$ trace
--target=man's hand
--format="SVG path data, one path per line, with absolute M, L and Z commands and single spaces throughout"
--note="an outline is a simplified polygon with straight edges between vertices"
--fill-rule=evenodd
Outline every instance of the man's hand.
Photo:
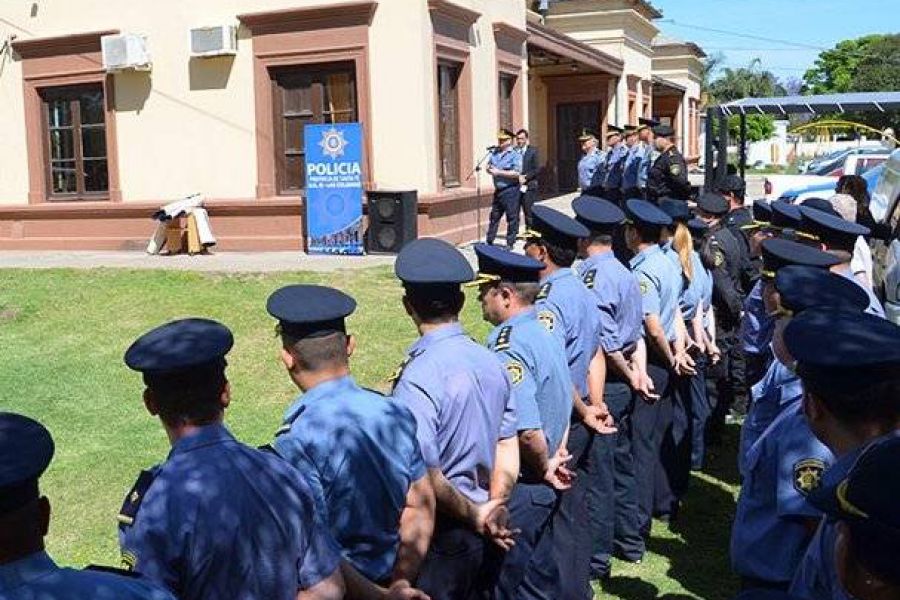
M 520 531 L 509 529 L 509 511 L 503 499 L 494 499 L 478 505 L 475 510 L 475 529 L 477 533 L 490 540 L 503 549 L 508 551 L 515 545 L 514 536 Z
M 605 403 L 603 406 L 587 405 L 582 419 L 585 425 L 597 433 L 603 435 L 607 435 L 617 433 L 613 418 L 605 408 Z
M 640 394 L 643 400 L 649 404 L 653 404 L 660 398 L 659 394 L 655 393 L 655 387 L 653 382 L 649 375 L 643 372 L 640 376 L 640 385 L 636 391 Z
M 676 354 L 675 359 L 675 371 L 678 375 L 687 376 L 692 376 L 696 374 L 695 361 L 686 351 Z
M 549 459 L 547 471 L 545 472 L 544 479 L 550 486 L 557 490 L 561 491 L 570 489 L 576 474 L 565 466 L 572 457 L 565 447 L 560 447 L 554 456 Z
M 707 350 L 712 364 L 717 364 L 721 359 L 721 352 L 716 343 L 714 342 L 709 342 Z
M 384 595 L 385 600 L 430 600 L 430 597 L 422 591 L 413 587 L 407 580 L 398 580 L 391 584 Z

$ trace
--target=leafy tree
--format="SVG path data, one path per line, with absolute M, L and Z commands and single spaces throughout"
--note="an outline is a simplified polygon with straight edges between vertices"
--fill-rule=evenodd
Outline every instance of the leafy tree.
M 869 54 L 871 45 L 887 36 L 879 34 L 873 34 L 854 39 L 841 41 L 832 49 L 824 51 L 819 55 L 812 68 L 806 71 L 803 78 L 805 83 L 807 92 L 813 94 L 842 93 L 854 91 L 854 81 L 859 65 Z
M 709 83 L 708 91 L 711 103 L 723 103 L 747 97 L 768 97 L 785 95 L 786 91 L 774 74 L 761 68 L 761 60 L 757 58 L 750 62 L 748 66 L 734 69 L 730 68 L 723 68 L 719 77 Z M 774 117 L 770 115 L 751 114 L 747 116 L 747 140 L 753 142 L 767 139 L 775 133 Z M 739 116 L 731 116 L 728 124 L 729 134 L 733 140 L 739 139 L 740 121 Z
M 774 118 L 770 115 L 750 114 L 746 116 L 747 124 L 747 140 L 751 142 L 765 140 L 771 138 L 775 133 L 775 129 Z M 737 116 L 731 116 L 728 123 L 729 135 L 732 140 L 740 140 L 740 118 Z

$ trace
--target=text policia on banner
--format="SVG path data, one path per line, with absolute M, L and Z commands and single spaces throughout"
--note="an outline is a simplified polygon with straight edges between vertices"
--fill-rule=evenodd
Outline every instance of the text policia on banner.
M 362 129 L 359 123 L 307 125 L 304 132 L 306 159 L 305 177 L 307 194 L 306 200 L 307 250 L 312 253 L 360 255 L 364 253 L 362 225 Z

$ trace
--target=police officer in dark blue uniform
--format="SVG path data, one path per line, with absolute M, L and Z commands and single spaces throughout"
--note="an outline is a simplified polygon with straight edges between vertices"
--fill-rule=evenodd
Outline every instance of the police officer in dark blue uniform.
M 611 554 L 630 562 L 641 562 L 645 549 L 645 543 L 641 535 L 637 509 L 637 492 L 631 443 L 632 415 L 635 401 L 634 392 L 639 386 L 639 373 L 634 356 L 641 337 L 641 296 L 637 278 L 613 254 L 613 240 L 619 233 L 625 220 L 625 212 L 608 200 L 581 195 L 571 203 L 577 219 L 589 229 L 590 235 L 581 242 L 580 254 L 585 258 L 576 269 L 586 287 L 594 293 L 600 316 L 600 344 L 605 360 L 605 377 L 602 396 L 619 430 L 615 435 L 595 439 L 594 443 L 601 447 L 605 444 L 611 446 L 613 450 L 598 454 L 599 474 L 591 489 L 595 502 L 603 502 L 605 498 L 613 498 L 614 518 L 594 519 L 594 550 L 591 561 L 592 577 L 603 579 L 609 575 Z
M 278 329 L 282 343 L 282 360 L 291 379 L 303 393 L 286 411 L 282 427 L 277 431 L 273 446 L 277 453 L 300 471 L 315 479 L 327 500 L 326 513 L 329 526 L 346 559 L 368 579 L 379 584 L 401 586 L 415 579 L 431 538 L 434 520 L 434 497 L 416 437 L 416 421 L 408 409 L 392 399 L 358 386 L 350 374 L 349 359 L 357 344 L 354 336 L 347 334 L 345 320 L 356 308 L 355 300 L 336 289 L 314 285 L 290 285 L 275 291 L 267 301 L 267 311 L 279 321 Z
M 395 274 L 404 283 L 404 306 L 421 336 L 411 347 L 394 380 L 393 397 L 410 408 L 417 421 L 417 436 L 436 497 L 437 515 L 434 536 L 416 584 L 434 599 L 456 600 L 483 597 L 494 589 L 503 551 L 512 547 L 512 533 L 506 526 L 507 504 L 519 472 L 519 461 L 515 401 L 505 366 L 495 354 L 467 336 L 458 320 L 465 298 L 459 285 L 475 278 L 471 267 L 462 254 L 447 242 L 426 238 L 413 241 L 403 248 L 395 263 Z
M 183 600 L 232 598 L 294 600 L 301 589 L 314 597 L 338 598 L 343 592 L 339 550 L 317 510 L 314 496 L 301 474 L 276 455 L 240 444 L 223 425 L 224 412 L 230 402 L 230 389 L 225 373 L 225 356 L 233 345 L 233 335 L 224 325 L 207 319 L 186 319 L 168 323 L 146 333 L 131 345 L 124 356 L 127 366 L 143 374 L 145 407 L 151 415 L 159 417 L 173 447 L 165 463 L 144 471 L 126 496 L 118 518 L 123 565 L 165 585 Z
M 59 567 L 45 551 L 44 540 L 50 521 L 50 504 L 48 499 L 40 494 L 38 480 L 50 464 L 55 448 L 50 433 L 38 422 L 19 414 L 0 412 L 0 598 L 7 600 L 174 600 L 174 596 L 136 573 L 103 567 L 88 567 L 85 571 Z
M 663 197 L 670 197 L 686 201 L 690 198 L 691 188 L 688 178 L 687 166 L 683 157 L 674 144 L 674 129 L 666 125 L 658 125 L 652 128 L 655 146 L 659 154 L 649 170 L 646 189 L 647 193 L 647 199 L 654 203 Z
M 816 309 L 805 312 L 789 323 L 784 334 L 788 350 L 797 363 L 797 370 L 807 394 L 806 412 L 813 432 L 837 456 L 837 463 L 823 476 L 823 488 L 811 497 L 812 502 L 844 481 L 853 467 L 872 444 L 888 439 L 895 445 L 900 437 L 900 331 L 900 327 L 876 316 L 854 312 Z M 825 518 L 820 524 L 794 576 L 791 592 L 804 600 L 849 598 L 839 579 L 837 550 L 838 526 L 834 519 Z M 900 556 L 899 543 L 892 563 Z M 886 480 L 893 479 L 891 475 L 884 474 Z M 843 278 L 848 285 L 858 286 Z M 795 285 L 807 285 L 803 280 Z
M 529 563 L 552 566 L 552 542 L 549 538 L 551 520 L 557 506 L 557 490 L 569 489 L 572 475 L 565 466 L 568 456 L 565 443 L 572 408 L 571 387 L 564 349 L 557 338 L 538 321 L 533 302 L 539 290 L 539 275 L 544 267 L 542 263 L 529 257 L 485 245 L 475 245 L 480 272 L 473 284 L 478 285 L 484 319 L 495 325 L 486 343 L 504 362 L 511 381 L 517 409 L 517 426 L 522 470 L 509 503 L 511 525 L 519 531 L 515 545 L 505 556 L 497 589 L 497 597 L 501 599 L 526 598 L 557 598 L 557 578 L 549 578 L 536 587 L 533 580 L 523 583 Z
M 493 244 L 499 225 L 500 218 L 505 214 L 507 222 L 506 240 L 509 248 L 514 245 L 519 229 L 520 198 L 519 183 L 519 178 L 522 171 L 522 154 L 514 148 L 512 142 L 514 134 L 507 129 L 501 129 L 498 133 L 498 146 L 491 155 L 488 163 L 487 172 L 493 177 L 494 195 L 486 237 L 487 244 Z

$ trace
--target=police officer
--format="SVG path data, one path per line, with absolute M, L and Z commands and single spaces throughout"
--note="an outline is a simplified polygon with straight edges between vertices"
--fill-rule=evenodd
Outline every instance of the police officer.
M 598 148 L 598 141 L 597 134 L 591 130 L 583 129 L 578 138 L 583 154 L 577 165 L 578 181 L 579 188 L 583 194 L 597 194 L 602 193 L 602 180 L 603 172 L 601 167 L 605 164 L 606 154 Z
M 686 201 L 690 198 L 691 190 L 687 172 L 687 166 L 683 157 L 677 149 L 673 141 L 674 131 L 669 125 L 658 125 L 652 129 L 656 148 L 660 154 L 650 168 L 647 183 L 647 199 L 656 203 L 658 199 L 666 196 Z
M 733 569 L 741 576 L 744 588 L 774 588 L 786 590 L 802 557 L 813 527 L 821 515 L 806 499 L 818 486 L 823 473 L 835 461 L 832 453 L 813 436 L 803 409 L 803 400 L 801 396 L 792 399 L 750 448 L 745 461 L 744 479 L 738 502 L 732 531 L 731 558 Z M 826 273 L 810 274 L 808 268 L 800 267 L 798 271 L 779 273 L 781 285 L 769 301 L 780 316 L 773 344 L 775 354 L 785 364 L 793 363 L 794 359 L 789 350 L 785 325 L 795 316 L 818 307 L 834 312 L 845 310 L 861 313 L 866 303 L 859 291 Z
M 893 445 L 900 437 L 900 339 L 900 327 L 873 315 L 844 311 L 811 310 L 803 313 L 789 324 L 785 332 L 786 347 L 797 362 L 797 369 L 808 396 L 806 411 L 812 431 L 837 456 L 837 462 L 825 475 L 824 487 L 840 484 L 869 446 L 881 439 L 889 439 Z M 839 528 L 833 519 L 823 519 L 794 577 L 791 592 L 805 600 L 846 598 L 838 579 L 836 548 Z M 899 543 L 892 559 L 894 564 L 900 555 Z
M 144 374 L 144 405 L 152 416 L 158 416 L 173 446 L 165 462 L 143 472 L 125 498 L 118 519 L 123 565 L 169 587 L 182 600 L 233 598 L 294 600 L 300 588 L 313 597 L 340 598 L 343 592 L 339 549 L 318 514 L 313 494 L 301 474 L 275 455 L 240 444 L 223 425 L 224 411 L 230 403 L 230 387 L 225 375 L 226 355 L 233 345 L 233 336 L 226 326 L 210 320 L 193 318 L 169 322 L 143 335 L 124 353 L 127 366 Z
M 617 126 L 608 125 L 606 138 L 607 144 L 607 152 L 604 171 L 603 186 L 603 197 L 615 203 L 620 204 L 622 200 L 622 193 L 621 189 L 625 162 L 628 152 L 628 148 L 623 140 L 622 134 L 625 130 Z
M 356 346 L 356 338 L 347 334 L 345 320 L 357 308 L 354 299 L 335 289 L 316 285 L 290 285 L 275 291 L 267 301 L 267 311 L 277 319 L 282 345 L 281 358 L 293 383 L 304 393 L 286 411 L 282 427 L 277 431 L 273 446 L 277 453 L 302 472 L 313 476 L 327 501 L 327 522 L 347 561 L 370 580 L 384 585 L 414 581 L 427 550 L 434 524 L 434 496 L 416 438 L 416 420 L 407 408 L 381 394 L 359 387 L 351 376 L 348 361 Z
M 634 197 L 644 197 L 639 185 L 639 181 L 642 162 L 647 147 L 639 139 L 641 128 L 645 126 L 624 125 L 625 145 L 627 149 L 622 169 L 621 196 L 622 200 Z
M 716 191 L 727 200 L 729 209 L 723 220 L 725 226 L 741 244 L 747 258 L 741 276 L 741 290 L 743 295 L 748 294 L 758 277 L 758 271 L 752 261 L 749 234 L 754 222 L 753 215 L 749 207 L 745 206 L 745 182 L 741 177 L 735 174 L 728 174 L 716 185 Z
M 174 600 L 173 596 L 136 573 L 101 567 L 88 567 L 85 571 L 59 567 L 45 551 L 44 538 L 50 525 L 50 501 L 39 492 L 39 479 L 49 465 L 54 453 L 54 442 L 49 432 L 38 422 L 19 414 L 0 412 L 0 596 L 5 600 L 34 600 L 38 599 L 81 600 L 112 598 L 124 600 Z
M 707 388 L 713 409 L 708 436 L 712 442 L 717 442 L 730 410 L 741 416 L 746 415 L 746 392 L 744 388 L 743 357 L 737 344 L 737 333 L 740 323 L 743 304 L 740 288 L 740 274 L 744 268 L 746 257 L 740 243 L 721 221 L 729 209 L 727 202 L 721 195 L 714 193 L 701 194 L 697 204 L 698 214 L 711 228 L 708 238 L 709 251 L 714 263 L 713 274 L 714 289 L 713 300 L 716 317 L 716 344 L 721 354 L 721 360 L 708 370 Z
M 554 333 L 564 346 L 572 384 L 574 408 L 568 443 L 577 477 L 571 490 L 563 494 L 561 505 L 553 523 L 554 555 L 563 589 L 560 597 L 574 599 L 592 597 L 589 582 L 589 566 L 591 550 L 591 518 L 609 519 L 610 514 L 586 498 L 590 484 L 596 480 L 597 461 L 592 450 L 595 433 L 605 434 L 615 432 L 608 410 L 600 397 L 599 390 L 589 388 L 588 376 L 599 348 L 598 334 L 599 318 L 595 300 L 571 267 L 577 255 L 578 240 L 588 236 L 588 229 L 570 217 L 546 206 L 536 206 L 533 212 L 534 229 L 526 232 L 525 253 L 543 263 L 539 292 L 536 299 L 538 318 L 547 329 Z M 544 575 L 539 565 L 531 570 L 539 576 Z
M 584 258 L 576 270 L 587 288 L 593 292 L 599 310 L 600 324 L 599 342 L 605 359 L 606 372 L 603 388 L 603 398 L 619 430 L 616 434 L 595 439 L 596 445 L 610 444 L 612 460 L 599 458 L 599 476 L 591 489 L 595 502 L 603 502 L 605 498 L 613 499 L 615 519 L 593 523 L 595 542 L 591 563 L 592 576 L 603 580 L 609 575 L 611 554 L 634 564 L 641 561 L 645 551 L 645 543 L 641 534 L 637 511 L 637 491 L 631 443 L 634 394 L 640 387 L 640 374 L 635 355 L 641 336 L 641 295 L 636 277 L 613 254 L 613 240 L 625 221 L 625 215 L 621 209 L 607 200 L 582 195 L 571 203 L 577 220 L 589 229 L 589 236 L 581 241 L 580 253 Z
M 655 472 L 659 466 L 662 437 L 672 418 L 670 377 L 681 369 L 676 356 L 676 323 L 681 285 L 681 273 L 665 255 L 660 247 L 662 229 L 671 225 L 671 218 L 656 206 L 644 200 L 631 199 L 626 202 L 626 215 L 628 219 L 625 235 L 628 246 L 635 254 L 630 263 L 631 269 L 638 279 L 643 317 L 643 343 L 638 346 L 637 355 L 642 377 L 640 400 L 635 403 L 632 424 L 632 446 L 637 476 L 638 504 L 641 532 L 646 538 L 649 534 L 654 505 Z
M 568 457 L 565 441 L 572 409 L 571 387 L 564 349 L 556 337 L 539 322 L 533 302 L 539 290 L 539 275 L 544 265 L 532 258 L 485 245 L 475 245 L 479 270 L 477 280 L 484 319 L 496 326 L 488 336 L 487 346 L 501 358 L 509 375 L 516 404 L 521 473 L 510 500 L 510 522 L 519 531 L 515 545 L 505 556 L 496 592 L 499 599 L 526 598 L 557 598 L 557 578 L 549 578 L 536 588 L 532 580 L 522 586 L 529 563 L 552 566 L 552 542 L 547 535 L 557 502 L 557 490 L 567 489 L 571 484 L 571 474 L 564 465 Z
M 506 242 L 510 248 L 514 245 L 519 229 L 520 197 L 520 175 L 522 171 L 522 154 L 515 149 L 512 144 L 514 134 L 507 129 L 500 129 L 497 135 L 498 143 L 497 147 L 490 156 L 487 171 L 493 177 L 494 193 L 486 238 L 487 244 L 493 244 L 499 225 L 500 218 L 505 214 L 507 222 Z
M 762 282 L 759 275 L 744 302 L 739 337 L 741 346 L 745 359 L 745 384 L 749 398 L 751 388 L 764 374 L 771 358 L 769 347 L 774 321 L 765 311 L 762 298 Z M 772 210 L 768 203 L 762 200 L 756 200 L 753 205 L 753 220 L 750 226 L 745 226 L 744 230 L 748 232 L 752 257 L 755 261 L 757 270 L 762 268 L 760 259 L 762 242 L 775 233 L 771 228 Z
M 799 209 L 801 216 L 800 228 L 802 232 L 815 237 L 824 245 L 826 250 L 830 252 L 840 259 L 840 263 L 833 267 L 833 271 L 858 283 L 851 268 L 850 263 L 857 238 L 861 236 L 868 236 L 870 231 L 867 227 L 854 223 L 813 208 L 802 206 Z M 884 318 L 885 314 L 883 307 L 871 288 L 860 284 L 869 297 L 869 305 L 867 312 Z
M 900 467 L 900 436 L 890 435 L 873 442 L 862 451 L 846 473 L 837 473 L 837 466 L 827 473 L 825 483 L 810 497 L 810 501 L 824 512 L 835 533 L 829 577 L 833 578 L 834 585 L 832 595 L 817 595 L 816 598 L 855 598 L 861 600 L 875 600 L 900 597 L 900 578 L 896 567 L 900 552 L 900 513 L 897 509 L 898 480 L 894 475 Z M 809 596 L 799 595 L 802 600 Z M 896 338 L 893 343 L 896 349 Z
M 410 348 L 394 380 L 393 397 L 410 408 L 417 421 L 417 436 L 436 498 L 437 514 L 434 536 L 416 584 L 434 599 L 465 599 L 487 594 L 493 589 L 502 554 L 498 551 L 512 546 L 512 534 L 505 524 L 506 505 L 519 472 L 515 404 L 506 370 L 496 355 L 467 336 L 458 320 L 465 298 L 459 285 L 475 278 L 471 267 L 462 254 L 445 241 L 423 238 L 407 244 L 396 258 L 395 274 L 404 284 L 403 304 L 421 336 Z
M 647 185 L 649 178 L 650 169 L 660 154 L 656 148 L 653 130 L 660 123 L 654 119 L 639 118 L 638 132 L 639 140 L 639 144 L 642 148 L 641 153 L 641 160 L 639 168 L 637 185 L 641 193 L 634 196 L 626 196 L 625 200 L 631 197 L 635 197 L 647 199 Z

